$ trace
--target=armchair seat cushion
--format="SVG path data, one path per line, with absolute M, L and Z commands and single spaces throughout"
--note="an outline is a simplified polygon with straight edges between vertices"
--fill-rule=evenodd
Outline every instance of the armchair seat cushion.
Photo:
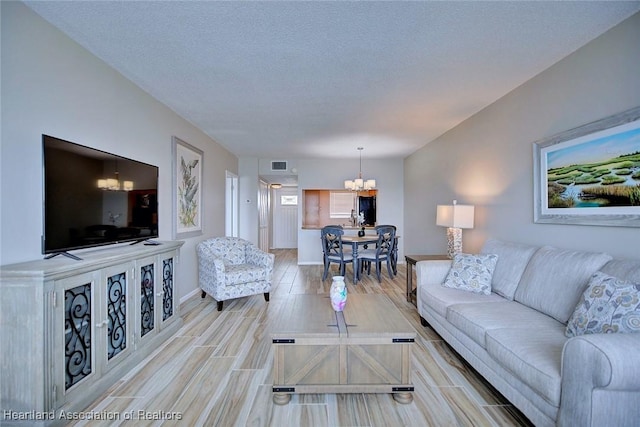
M 264 267 L 248 264 L 233 264 L 225 266 L 225 276 L 227 285 L 236 285 L 259 281 L 267 280 L 267 271 Z

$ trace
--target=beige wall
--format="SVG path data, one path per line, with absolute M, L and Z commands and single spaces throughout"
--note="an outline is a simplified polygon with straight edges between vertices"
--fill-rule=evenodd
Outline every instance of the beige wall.
M 533 223 L 533 142 L 628 109 L 640 105 L 640 14 L 637 14 L 567 57 L 415 153 L 405 159 L 405 253 L 441 253 L 446 250 L 446 231 L 435 225 L 436 204 L 450 204 L 453 199 L 476 206 L 475 229 L 463 231 L 464 252 L 477 252 L 488 237 L 540 245 L 548 244 L 560 247 L 607 252 L 617 257 L 640 258 L 640 228 L 539 224 Z
M 204 151 L 203 215 L 204 235 L 186 240 L 178 268 L 178 296 L 182 297 L 198 288 L 195 244 L 206 237 L 225 234 L 224 217 L 225 169 L 238 173 L 238 159 L 200 131 L 53 27 L 20 2 L 1 2 L 1 8 L 1 74 L 1 106 L 2 110 L 1 151 L 0 265 L 41 258 L 42 212 L 42 158 L 41 137 L 43 133 L 153 164 L 160 167 L 159 210 L 160 239 L 172 240 L 172 198 L 171 139 L 173 134 Z

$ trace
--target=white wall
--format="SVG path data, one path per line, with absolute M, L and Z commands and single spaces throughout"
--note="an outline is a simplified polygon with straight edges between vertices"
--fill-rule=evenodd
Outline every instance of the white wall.
M 436 204 L 450 204 L 453 199 L 476 206 L 475 229 L 463 231 L 464 251 L 477 252 L 488 237 L 540 245 L 545 244 L 566 248 L 608 252 L 617 257 L 640 258 L 640 228 L 541 224 L 533 224 L 533 165 L 532 142 L 640 105 L 640 13 L 627 20 L 564 59 L 412 155 L 405 159 L 405 251 L 413 253 L 446 253 L 446 230 L 435 225 Z
M 258 206 L 259 179 L 258 170 L 258 159 L 254 157 L 243 157 L 239 159 L 239 201 L 239 237 L 247 240 L 258 246 L 259 240 L 258 233 L 259 229 Z
M 403 244 L 406 237 L 403 214 L 402 210 L 405 205 L 405 196 L 403 180 L 403 159 L 369 159 L 363 160 L 363 178 L 375 178 L 378 191 L 377 200 L 377 224 L 396 224 L 397 232 L 400 237 L 399 252 L 399 259 L 403 261 L 404 253 Z M 302 189 L 344 189 L 344 180 L 352 179 L 357 175 L 359 166 L 358 161 L 354 159 L 345 160 L 329 159 L 297 159 L 299 187 L 299 198 L 302 203 Z M 298 264 L 322 264 L 322 250 L 320 242 L 320 230 L 302 230 L 303 209 L 301 203 L 299 211 L 298 252 Z
M 183 119 L 53 27 L 20 2 L 1 2 L 1 9 L 1 74 L 1 151 L 0 265 L 42 258 L 40 244 L 42 232 L 42 158 L 41 137 L 44 133 L 159 166 L 159 228 L 161 240 L 171 240 L 172 197 L 171 138 L 173 134 L 204 151 L 203 215 L 204 235 L 187 240 L 182 249 L 178 271 L 179 279 L 177 293 L 180 298 L 198 288 L 195 245 L 206 237 L 224 234 L 225 169 L 236 173 L 239 167 L 237 158 Z

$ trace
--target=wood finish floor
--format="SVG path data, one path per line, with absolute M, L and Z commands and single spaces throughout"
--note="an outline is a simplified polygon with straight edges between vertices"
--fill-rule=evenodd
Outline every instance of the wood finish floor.
M 384 270 L 382 283 L 378 283 L 373 273 L 354 286 L 348 276 L 348 293 L 382 293 L 387 295 L 418 332 L 412 355 L 412 381 L 415 387 L 414 400 L 409 404 L 398 404 L 389 394 L 328 394 L 294 395 L 289 404 L 281 406 L 273 404 L 271 391 L 273 358 L 269 337 L 270 329 L 279 313 L 286 309 L 285 297 L 290 294 L 328 294 L 331 278 L 322 282 L 322 266 L 298 266 L 296 250 L 274 250 L 276 257 L 273 290 L 268 304 L 261 295 L 225 302 L 223 311 L 217 312 L 215 302 L 208 296 L 201 300 L 199 293 L 180 306 L 184 324 L 179 332 L 117 383 L 86 410 L 101 414 L 116 415 L 120 420 L 95 421 L 80 421 L 73 425 L 108 426 L 119 425 L 154 426 L 335 426 L 530 426 L 529 421 L 476 373 L 431 329 L 422 327 L 415 306 L 407 302 L 404 295 L 406 267 L 399 265 L 397 276 L 391 281 Z M 333 274 L 337 274 L 336 266 L 332 266 Z

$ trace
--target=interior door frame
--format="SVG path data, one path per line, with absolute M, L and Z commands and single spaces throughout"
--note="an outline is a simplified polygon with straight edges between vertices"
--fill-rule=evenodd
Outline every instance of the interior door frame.
M 239 237 L 239 198 L 238 185 L 239 177 L 234 173 L 226 170 L 225 177 L 226 175 L 225 192 L 225 235 L 231 237 Z

